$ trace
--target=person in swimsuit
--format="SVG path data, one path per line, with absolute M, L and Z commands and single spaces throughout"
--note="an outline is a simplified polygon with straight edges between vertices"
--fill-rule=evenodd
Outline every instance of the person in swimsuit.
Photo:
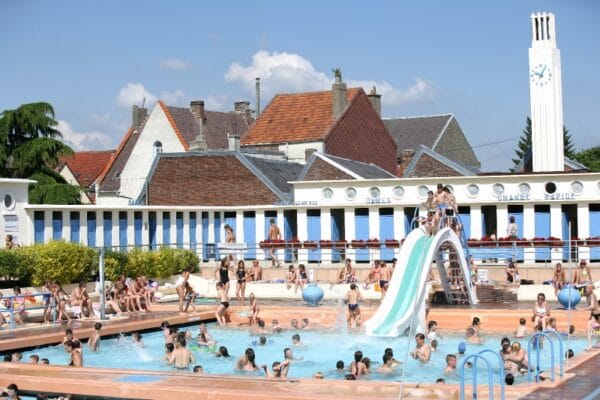
M 216 318 L 219 325 L 224 326 L 226 325 L 225 313 L 229 306 L 229 299 L 227 291 L 224 284 L 222 282 L 218 282 L 216 285 L 218 296 L 220 302 L 215 313 Z
M 234 231 L 232 227 L 228 224 L 227 224 L 225 225 L 224 226 L 225 233 L 226 235 L 225 242 L 228 243 L 235 243 L 236 239 Z
M 225 289 L 228 294 L 229 292 L 230 284 L 229 273 L 231 269 L 230 262 L 227 256 L 221 259 L 221 260 L 215 271 L 214 276 L 217 281 L 223 284 Z
M 259 318 L 258 317 L 260 310 L 256 297 L 254 293 L 250 293 L 249 299 L 250 303 L 249 310 L 248 309 L 249 324 L 251 325 L 257 322 Z
M 168 362 L 169 365 L 173 365 L 175 369 L 182 370 L 188 370 L 190 365 L 191 364 L 195 364 L 196 360 L 192 352 L 187 348 L 187 344 L 186 339 L 184 335 L 178 335 L 176 341 L 175 346 L 175 350 L 171 353 L 170 358 Z
M 344 283 L 348 284 L 357 282 L 356 274 L 355 270 L 352 265 L 352 262 L 350 258 L 346 258 L 344 267 L 339 271 L 338 276 L 338 280 L 331 284 L 331 289 L 336 284 Z
M 258 281 L 262 281 L 262 268 L 258 260 L 253 260 L 252 262 L 252 266 L 251 271 L 248 278 L 248 281 L 252 281 L 256 282 Z
M 586 260 L 581 260 L 580 264 L 578 269 L 574 271 L 573 282 L 574 284 L 579 286 L 584 285 L 590 282 L 593 282 L 591 275 L 591 271 L 588 265 Z
M 391 278 L 392 272 L 389 268 L 388 270 L 386 263 L 384 261 L 380 261 L 380 279 L 379 284 L 381 291 L 382 299 L 384 298 L 387 291 L 389 287 L 389 282 Z
M 438 324 L 437 321 L 433 320 L 428 323 L 428 327 L 426 332 L 426 336 L 429 341 L 437 340 L 439 337 L 439 339 L 443 339 L 443 338 L 437 331 Z
M 445 216 L 445 211 L 448 201 L 447 192 L 444 191 L 444 187 L 441 183 L 437 183 L 437 190 L 434 195 L 436 207 L 436 212 L 434 218 L 435 226 L 437 227 L 442 217 Z
M 248 275 L 245 268 L 245 264 L 243 260 L 239 260 L 238 263 L 238 267 L 236 271 L 237 283 L 236 296 L 240 304 L 240 306 L 244 306 L 245 292 Z
M 181 274 L 178 278 L 175 284 L 175 288 L 177 292 L 179 300 L 179 312 L 183 314 L 183 307 L 185 299 L 185 284 L 188 280 L 190 275 L 190 271 L 186 269 Z
M 427 212 L 431 212 L 435 213 L 436 211 L 436 204 L 434 194 L 434 192 L 430 190 L 427 194 L 427 199 L 423 204 Z
M 445 186 L 443 190 L 446 194 L 447 200 L 445 211 L 445 217 L 449 217 L 445 226 L 452 227 L 454 231 L 458 234 L 458 226 L 454 222 L 454 218 L 450 218 L 457 214 L 458 207 L 455 196 L 451 191 L 449 186 Z
M 274 218 L 270 218 L 270 224 L 268 237 L 270 241 L 276 241 L 281 240 L 282 236 L 280 230 L 277 226 Z M 281 266 L 276 254 L 276 250 L 274 248 L 270 248 L 269 253 L 271 257 L 273 267 L 279 267 Z
M 563 289 L 565 284 L 567 280 L 566 278 L 566 274 L 563 268 L 561 263 L 557 263 L 555 267 L 554 273 L 553 276 L 553 282 L 555 290 L 555 295 L 558 295 L 558 292 L 562 289 Z
M 196 311 L 195 302 L 196 298 L 196 294 L 191 286 L 189 282 L 185 281 L 185 302 L 183 312 L 187 313 L 190 306 L 191 306 L 191 311 L 194 312 Z
M 546 330 L 547 323 L 550 317 L 550 310 L 546 302 L 545 295 L 544 293 L 539 293 L 537 297 L 537 301 L 533 306 L 533 322 L 535 326 L 541 325 L 542 331 Z
M 309 282 L 308 274 L 307 274 L 305 265 L 303 264 L 299 264 L 298 275 L 297 280 L 296 278 L 295 294 L 299 288 L 301 291 L 304 289 L 304 285 Z
M 293 285 L 294 287 L 297 283 L 297 274 L 293 265 L 292 263 L 288 268 L 288 271 L 286 275 L 286 284 L 288 291 Z
M 377 283 L 379 282 L 380 274 L 380 269 L 379 260 L 374 260 L 373 265 L 371 269 L 368 274 L 367 278 L 365 280 L 364 289 L 369 289 L 370 285 L 370 284 Z
M 370 302 L 367 299 L 363 298 L 362 294 L 360 293 L 356 284 L 352 283 L 350 286 L 350 290 L 347 292 L 344 300 L 348 307 L 348 312 L 347 319 L 348 327 L 352 327 L 354 322 L 354 327 L 359 327 L 361 323 L 361 314 L 359 306 L 359 301 L 366 301 L 370 306 Z
M 363 361 L 363 355 L 362 351 L 359 350 L 355 352 L 354 356 L 354 360 L 350 365 L 350 370 L 351 374 L 357 377 L 368 374 L 367 369 Z
M 420 333 L 415 336 L 416 346 L 415 350 L 410 353 L 410 354 L 415 360 L 419 360 L 422 364 L 426 363 L 430 360 L 431 356 L 431 350 L 429 346 L 425 342 L 425 335 Z

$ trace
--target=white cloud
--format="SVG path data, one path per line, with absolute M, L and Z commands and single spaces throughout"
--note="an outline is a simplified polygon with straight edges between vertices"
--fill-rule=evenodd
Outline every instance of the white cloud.
M 159 61 L 159 65 L 161 68 L 179 71 L 186 70 L 190 68 L 190 63 L 180 58 L 175 58 L 171 59 L 163 59 Z
M 233 104 L 228 108 L 228 100 L 229 100 L 227 96 L 223 94 L 218 94 L 216 95 L 211 95 L 207 96 L 205 102 L 205 106 L 207 110 L 216 111 L 231 111 Z
M 62 133 L 63 141 L 77 151 L 101 149 L 108 149 L 113 146 L 113 141 L 109 135 L 99 131 L 81 132 L 77 132 L 71 127 L 69 123 L 63 120 L 58 120 L 58 130 Z
M 332 74 L 316 70 L 310 61 L 298 54 L 282 53 L 260 50 L 253 56 L 251 65 L 245 66 L 237 62 L 231 64 L 225 76 L 225 81 L 241 83 L 245 91 L 254 93 L 256 76 L 261 78 L 261 96 L 266 100 L 278 93 L 323 90 L 330 89 L 333 79 L 328 76 Z M 404 89 L 398 88 L 386 81 L 357 80 L 345 79 L 349 87 L 362 86 L 367 93 L 372 86 L 376 86 L 379 93 L 383 95 L 383 102 L 385 106 L 396 106 L 407 103 L 431 100 L 434 95 L 434 89 L 432 83 L 420 77 L 416 77 L 412 85 Z
M 134 105 L 141 106 L 144 100 L 147 108 L 152 106 L 157 100 L 156 96 L 148 91 L 141 83 L 128 83 L 120 89 L 116 99 L 117 104 L 121 107 L 129 109 Z
M 165 101 L 166 104 L 173 106 L 185 106 L 189 104 L 188 96 L 180 89 L 176 89 L 175 91 L 169 92 L 166 91 L 161 93 L 160 99 Z

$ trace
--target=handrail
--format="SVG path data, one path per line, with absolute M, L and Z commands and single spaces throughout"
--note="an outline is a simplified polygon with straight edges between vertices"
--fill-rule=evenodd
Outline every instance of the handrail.
M 563 344 L 563 340 L 560 334 L 557 332 L 553 330 L 544 330 L 543 333 L 555 335 L 558 340 L 559 344 L 559 375 L 562 379 L 564 372 L 564 366 L 565 358 L 564 360 L 565 354 Z
M 505 400 L 505 378 L 504 363 L 502 358 L 499 352 L 491 350 L 492 349 L 485 349 L 476 354 L 481 355 L 486 353 L 490 353 L 495 355 L 498 360 L 499 364 L 500 378 L 501 400 Z M 477 364 L 477 359 L 475 359 L 475 361 L 473 365 L 473 369 L 476 370 Z
M 1 297 L 2 303 L 0 307 L 3 307 L 9 314 L 10 318 L 10 328 L 14 330 L 16 325 L 15 320 L 15 311 L 18 313 L 31 310 L 42 309 L 46 309 L 51 306 L 48 300 L 48 305 L 42 300 L 41 306 L 31 307 L 25 307 L 25 302 L 31 298 L 40 297 L 44 298 L 48 298 L 53 295 L 50 293 L 34 293 L 36 294 L 5 295 Z M 15 301 L 21 299 L 22 299 L 22 306 L 19 306 L 19 310 L 15 310 Z M 53 306 L 53 322 L 57 321 L 56 320 L 56 312 Z M 0 312 L 2 312 L 1 308 Z
M 531 354 L 531 348 L 533 340 L 537 338 L 536 345 L 536 382 L 539 382 L 540 374 L 540 337 L 545 337 L 549 340 L 551 347 L 551 379 L 553 383 L 555 380 L 554 355 L 554 342 L 552 338 L 546 333 L 542 332 L 538 332 L 531 337 L 528 342 L 527 351 L 529 361 L 531 362 L 532 359 Z M 528 372 L 528 382 L 531 382 L 531 365 L 529 365 Z
M 488 381 L 489 399 L 493 400 L 493 375 L 491 366 L 488 360 L 483 356 L 479 354 L 473 354 L 466 357 L 463 361 L 461 365 L 460 376 L 460 400 L 465 400 L 465 378 L 464 374 L 465 370 L 465 365 L 469 359 L 482 359 L 486 364 L 488 372 Z M 472 367 L 473 391 L 473 399 L 477 399 L 477 376 L 476 363 L 474 363 Z

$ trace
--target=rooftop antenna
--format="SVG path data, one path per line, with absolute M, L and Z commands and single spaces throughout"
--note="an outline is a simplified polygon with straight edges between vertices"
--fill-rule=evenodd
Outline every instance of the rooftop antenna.
M 145 106 L 145 102 L 146 98 L 144 96 L 142 103 L 142 108 L 146 107 Z

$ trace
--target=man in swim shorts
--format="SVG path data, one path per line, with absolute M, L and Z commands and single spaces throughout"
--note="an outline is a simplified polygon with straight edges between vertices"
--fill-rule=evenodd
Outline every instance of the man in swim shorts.
M 380 261 L 380 279 L 379 283 L 381 291 L 382 296 L 382 300 L 384 298 L 386 293 L 389 286 L 389 282 L 391 278 L 392 273 L 391 269 L 389 269 L 384 261 Z
M 352 283 L 350 286 L 350 290 L 347 292 L 344 300 L 348 307 L 347 322 L 348 320 L 348 327 L 352 327 L 354 322 L 354 327 L 359 327 L 361 323 L 361 314 L 359 306 L 359 301 L 363 300 L 369 304 L 371 303 L 368 300 L 364 299 L 362 295 L 359 291 L 356 284 Z

